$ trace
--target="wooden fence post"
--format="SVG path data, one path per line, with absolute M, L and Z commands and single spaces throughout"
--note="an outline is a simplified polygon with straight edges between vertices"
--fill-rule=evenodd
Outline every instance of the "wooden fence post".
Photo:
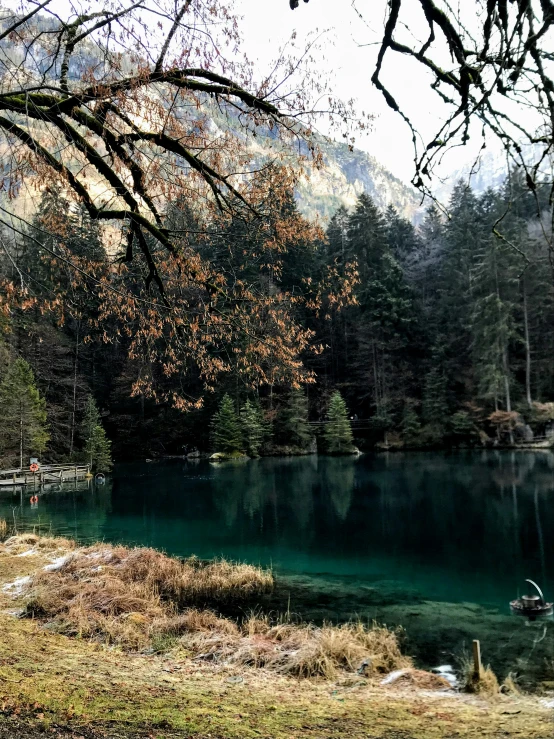
M 479 640 L 473 640 L 473 655 L 474 677 L 480 680 L 482 670 L 480 644 Z

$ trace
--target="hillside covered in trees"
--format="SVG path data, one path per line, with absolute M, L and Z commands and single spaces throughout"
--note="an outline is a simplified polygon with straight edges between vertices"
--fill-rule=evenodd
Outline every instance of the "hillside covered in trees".
M 5 422 L 0 441 L 0 454 L 14 463 L 21 450 L 16 427 L 21 417 L 7 409 L 13 394 L 14 372 L 25 359 L 28 404 L 36 406 L 29 433 L 38 439 L 35 451 L 52 460 L 75 458 L 76 450 L 86 448 L 81 426 L 92 395 L 101 413 L 95 425 L 105 425 L 116 459 L 222 448 L 214 439 L 214 418 L 226 407 L 238 423 L 232 446 L 252 454 L 314 450 L 314 429 L 307 421 L 324 421 L 343 398 L 354 425 L 356 444 L 416 447 L 468 444 L 512 443 L 518 436 L 545 435 L 554 417 L 554 298 L 552 270 L 533 195 L 514 174 L 502 189 L 477 196 L 462 182 L 455 189 L 446 216 L 430 206 L 420 227 L 415 227 L 392 208 L 381 212 L 369 195 L 361 194 L 352 212 L 339 207 L 324 233 L 302 226 L 312 238 L 293 238 L 253 277 L 264 254 L 255 234 L 238 218 L 222 223 L 174 203 L 169 214 L 174 227 L 196 234 L 195 249 L 224 270 L 252 277 L 267 295 L 294 294 L 313 286 L 313 297 L 291 305 L 295 320 L 309 338 L 298 360 L 304 365 L 306 381 L 300 389 L 283 382 L 255 384 L 233 363 L 208 393 L 199 374 L 165 374 L 143 354 L 128 352 L 138 325 L 129 313 L 125 331 L 106 332 L 102 290 L 75 279 L 74 268 L 63 261 L 66 252 L 94 267 L 94 278 L 101 287 L 103 274 L 117 271 L 117 254 L 111 253 L 104 233 L 84 210 L 69 204 L 59 192 L 45 191 L 32 225 L 23 232 L 3 230 L 2 279 L 15 283 L 21 272 L 33 287 L 25 304 L 3 312 L 0 401 Z M 291 191 L 268 217 L 303 221 Z M 170 400 L 177 394 L 204 399 L 191 410 L 180 412 Z M 323 431 L 315 430 L 320 450 L 334 449 Z M 118 278 L 123 289 L 139 277 L 128 269 Z M 141 377 L 152 374 L 153 392 L 141 392 Z M 60 288 L 67 297 L 63 312 L 55 302 Z M 334 280 L 335 289 L 321 296 L 314 293 Z M 240 359 L 241 345 L 227 347 Z M 501 220 L 502 235 L 493 231 Z

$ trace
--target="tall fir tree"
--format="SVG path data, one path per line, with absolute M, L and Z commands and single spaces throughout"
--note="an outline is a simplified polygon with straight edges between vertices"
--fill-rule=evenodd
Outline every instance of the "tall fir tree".
M 492 401 L 496 410 L 500 408 L 512 412 L 512 402 L 510 358 L 510 344 L 516 337 L 514 314 L 519 299 L 517 275 L 524 266 L 513 249 L 493 233 L 483 233 L 481 240 L 475 245 L 470 326 L 472 338 L 472 350 L 477 393 L 479 397 Z M 494 222 L 502 215 L 503 205 L 497 193 L 489 189 L 482 197 L 480 203 L 483 223 Z
M 212 420 L 212 442 L 215 452 L 225 454 L 235 454 L 243 451 L 243 441 L 239 419 L 236 413 L 234 404 L 229 394 L 225 394 L 220 403 L 219 407 Z
M 388 426 L 392 422 L 394 411 L 402 408 L 403 398 L 408 392 L 409 373 L 405 363 L 406 349 L 410 343 L 415 314 L 411 291 L 406 282 L 402 268 L 395 256 L 388 240 L 387 222 L 367 193 L 359 197 L 355 210 L 349 220 L 348 243 L 351 256 L 359 262 L 360 284 L 357 290 L 359 309 L 356 319 L 356 332 L 357 344 L 355 356 L 351 356 L 349 372 L 351 378 L 353 368 L 361 387 L 370 388 L 373 414 Z
M 421 424 L 413 402 L 411 399 L 407 399 L 405 403 L 401 424 L 402 434 L 404 441 L 409 444 L 416 441 L 421 431 Z
M 84 443 L 84 452 L 85 458 L 90 467 L 92 472 L 109 472 L 113 465 L 111 454 L 111 443 L 107 437 L 103 427 L 97 405 L 92 395 L 88 395 L 85 406 L 81 427 L 81 433 Z
M 335 390 L 330 399 L 327 414 L 327 421 L 324 428 L 325 450 L 330 454 L 340 454 L 351 453 L 354 451 L 352 430 L 345 401 L 339 392 Z
M 385 217 L 387 237 L 388 244 L 394 256 L 400 264 L 404 265 L 408 264 L 421 249 L 420 239 L 416 230 L 410 221 L 400 216 L 400 215 L 394 206 L 390 205 L 385 212 Z
M 91 437 L 87 441 L 84 451 L 92 472 L 97 473 L 104 473 L 108 472 L 112 469 L 113 465 L 111 454 L 111 443 L 107 437 L 105 430 L 100 424 L 94 427 Z
M 2 418 L 2 426 L 0 430 L 0 456 L 18 463 L 21 469 L 26 465 L 26 457 L 32 455 L 41 455 L 45 450 L 49 437 L 47 422 L 46 403 L 36 387 L 32 369 L 24 359 L 19 358 L 9 365 L 0 385 L 0 414 Z
M 93 396 L 89 394 L 87 397 L 83 413 L 83 416 L 81 424 L 81 435 L 85 444 L 89 442 L 87 441 L 93 436 L 94 430 L 101 422 L 98 408 Z
M 426 375 L 425 380 L 423 398 L 423 419 L 425 423 L 435 426 L 440 427 L 444 426 L 448 417 L 447 381 L 443 371 L 439 363 L 436 363 Z
M 243 440 L 246 453 L 252 457 L 258 457 L 264 441 L 265 433 L 265 425 L 261 407 L 247 399 L 240 411 L 240 422 Z
M 294 447 L 299 450 L 304 451 L 308 450 L 313 440 L 313 433 L 308 421 L 308 404 L 306 395 L 301 389 L 292 389 L 289 393 L 284 405 L 280 410 L 275 423 L 276 439 L 277 443 L 282 446 Z

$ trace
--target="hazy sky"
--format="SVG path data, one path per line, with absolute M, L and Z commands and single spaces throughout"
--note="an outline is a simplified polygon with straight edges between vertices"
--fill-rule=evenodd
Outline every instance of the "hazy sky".
M 235 0 L 236 13 L 244 17 L 240 25 L 248 56 L 259 65 L 261 71 L 269 71 L 282 46 L 296 33 L 296 46 L 300 51 L 314 34 L 320 34 L 319 70 L 329 81 L 336 95 L 344 99 L 356 98 L 358 109 L 376 116 L 370 133 L 357 135 L 356 146 L 371 153 L 394 174 L 408 183 L 413 175 L 413 150 L 409 129 L 399 116 L 388 108 L 382 96 L 370 83 L 384 24 L 387 0 L 311 0 L 308 5 L 301 1 L 297 10 L 291 11 L 287 0 Z M 389 52 L 383 69 L 383 80 L 427 140 L 438 130 L 439 118 L 446 113 L 437 96 L 429 87 L 430 78 L 421 65 Z M 399 30 L 407 42 L 426 37 L 427 27 L 419 5 L 415 0 L 404 0 L 403 4 L 409 24 Z M 476 135 L 474 145 L 454 150 L 439 171 L 444 177 L 470 162 L 480 143 Z M 81 6 L 81 0 L 53 0 L 50 7 L 63 14 L 71 4 L 73 8 Z M 20 0 L 0 0 L 0 5 L 17 8 Z M 94 5 L 96 0 L 85 0 L 84 5 Z M 322 120 L 321 129 L 325 134 L 325 124 Z M 363 14 L 362 20 L 356 10 Z
M 376 116 L 372 131 L 366 135 L 358 135 L 356 145 L 372 154 L 397 176 L 406 181 L 410 180 L 413 174 L 413 151 L 409 129 L 399 116 L 388 108 L 381 94 L 371 84 L 371 77 L 384 25 L 386 0 L 313 0 L 308 4 L 301 3 L 295 11 L 289 11 L 287 0 L 236 0 L 237 11 L 245 17 L 241 26 L 249 55 L 265 67 L 295 30 L 298 48 L 303 47 L 306 39 L 316 31 L 325 32 L 322 42 L 325 46 L 321 73 L 328 74 L 338 96 L 358 99 L 359 108 Z M 430 135 L 436 131 L 438 118 L 444 114 L 444 108 L 429 87 L 429 79 L 421 66 L 404 59 L 400 55 L 389 53 L 384 67 L 384 80 L 400 103 L 404 105 L 422 133 Z M 475 146 L 453 152 L 441 168 L 444 175 L 468 162 L 479 143 L 476 136 Z M 414 3 L 410 9 L 410 27 L 403 30 L 408 36 L 425 37 L 420 8 Z M 360 20 L 356 7 L 363 13 L 364 19 Z

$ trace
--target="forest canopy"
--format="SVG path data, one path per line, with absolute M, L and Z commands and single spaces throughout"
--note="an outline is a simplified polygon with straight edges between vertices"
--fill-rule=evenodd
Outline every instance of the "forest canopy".
M 20 354 L 29 364 L 49 408 L 49 446 L 71 456 L 79 442 L 79 422 L 91 393 L 113 427 L 131 413 L 144 432 L 153 417 L 152 405 L 213 415 L 221 399 L 245 426 L 254 456 L 272 433 L 280 447 L 296 432 L 299 448 L 312 448 L 308 417 L 324 418 L 331 398 L 339 391 L 345 407 L 336 402 L 336 417 L 349 412 L 367 420 L 377 435 L 395 433 L 412 442 L 472 438 L 479 432 L 510 436 L 532 414 L 544 428 L 553 394 L 549 367 L 552 270 L 550 149 L 552 140 L 548 43 L 552 14 L 549 2 L 470 2 L 454 12 L 447 3 L 417 0 L 429 33 L 419 46 L 405 44 L 406 2 L 389 2 L 375 69 L 363 84 L 374 84 L 412 129 L 415 151 L 415 184 L 425 192 L 437 161 L 449 147 L 466 143 L 479 126 L 484 140 L 492 132 L 504 145 L 513 165 L 503 188 L 476 193 L 460 183 L 445 210 L 421 207 L 416 225 L 391 208 L 382 213 L 369 193 L 360 193 L 352 209 L 339 208 L 328 224 L 308 221 L 297 207 L 297 185 L 304 168 L 325 165 L 315 125 L 323 114 L 343 133 L 366 124 L 348 104 L 336 100 L 314 64 L 311 45 L 295 56 L 283 54 L 264 78 L 242 52 L 240 26 L 230 1 L 187 0 L 180 5 L 124 2 L 61 16 L 47 2 L 24 2 L 19 12 L 4 10 L 0 19 L 0 142 L 3 166 L 0 205 L 0 290 L 1 328 L 8 367 Z M 433 141 L 422 141 L 380 73 L 393 53 L 410 58 L 449 111 Z M 291 432 L 290 417 L 303 419 Z M 313 2 L 302 12 L 318 14 Z M 316 385 L 306 396 L 300 386 Z
M 0 32 L 2 71 L 0 86 L 0 127 L 5 164 L 1 189 L 9 195 L 0 206 L 0 222 L 15 239 L 35 239 L 42 260 L 51 260 L 50 271 L 59 270 L 67 279 L 49 281 L 47 295 L 20 264 L 16 246 L 8 256 L 15 275 L 3 283 L 3 310 L 8 315 L 16 300 L 23 307 L 38 301 L 64 322 L 74 306 L 65 298 L 69 287 L 82 295 L 93 291 L 98 298 L 95 325 L 106 342 L 127 336 L 129 358 L 143 360 L 143 368 L 132 390 L 170 401 L 184 410 L 198 404 L 221 375 L 237 369 L 251 386 L 311 381 L 298 356 L 311 345 L 312 333 L 301 326 L 296 317 L 301 304 L 318 311 L 323 297 L 338 304 L 348 290 L 325 274 L 316 283 L 304 284 L 302 274 L 289 291 L 280 286 L 283 254 L 317 238 L 317 230 L 287 206 L 304 159 L 318 160 L 311 127 L 315 101 L 326 93 L 326 83 L 308 70 L 309 49 L 297 58 L 279 57 L 270 75 L 258 80 L 240 49 L 240 34 L 231 4 L 200 0 L 186 0 L 182 5 L 120 2 L 108 10 L 99 6 L 78 15 L 69 7 L 62 18 L 47 3 L 24 3 L 23 13 L 4 12 Z M 33 190 L 63 193 L 66 209 L 88 220 L 106 250 L 75 251 L 58 211 L 44 212 L 32 225 L 10 207 L 8 199 Z M 237 247 L 229 251 L 229 259 L 216 259 L 201 245 L 209 233 L 225 234 L 235 230 Z M 269 155 L 255 156 L 250 144 L 260 130 L 276 142 Z M 348 120 L 348 108 L 329 97 L 328 113 L 342 123 Z M 199 391 L 193 396 L 180 390 L 182 377 L 197 377 Z M 162 393 L 155 373 L 175 378 L 172 390 Z M 238 231 L 249 236 L 239 245 Z

